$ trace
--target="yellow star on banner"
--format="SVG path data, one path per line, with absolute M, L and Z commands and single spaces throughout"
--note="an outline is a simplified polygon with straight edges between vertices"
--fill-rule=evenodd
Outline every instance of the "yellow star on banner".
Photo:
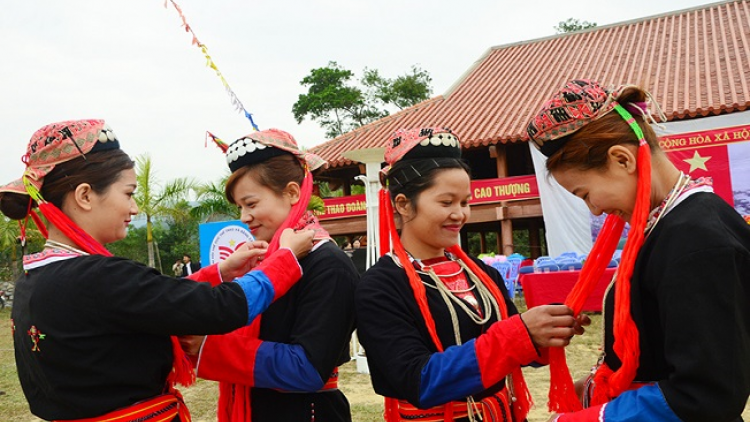
M 236 243 L 237 242 L 233 239 L 229 241 L 229 244 L 233 249 L 234 247 Z
M 684 159 L 683 161 L 691 165 L 688 173 L 692 173 L 694 170 L 699 168 L 703 170 L 707 171 L 706 162 L 713 157 L 707 156 L 708 157 L 703 157 L 699 155 L 698 151 L 695 151 L 693 157 L 689 159 Z

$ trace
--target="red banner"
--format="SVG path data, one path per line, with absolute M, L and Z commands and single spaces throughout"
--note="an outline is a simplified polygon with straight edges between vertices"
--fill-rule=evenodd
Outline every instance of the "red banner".
M 705 131 L 694 132 L 665 136 L 661 137 L 659 144 L 662 149 L 668 152 L 680 150 L 700 148 L 727 144 L 737 142 L 750 141 L 750 125 L 739 126 Z
M 475 180 L 471 182 L 472 198 L 470 204 L 480 204 L 512 200 L 534 198 L 539 196 L 535 175 L 503 178 Z M 366 215 L 366 209 L 365 194 L 324 199 L 325 211 L 315 213 L 322 220 Z
M 479 204 L 513 200 L 526 199 L 539 197 L 539 193 L 535 175 L 522 176 L 492 179 L 473 180 L 471 184 L 472 194 L 471 204 Z
M 712 147 L 697 149 L 692 148 L 683 150 L 672 151 L 668 151 L 667 155 L 676 167 L 684 173 L 695 179 L 703 177 L 712 177 L 714 192 L 721 197 L 731 205 L 734 206 L 734 200 L 728 153 L 726 145 L 717 145 Z
M 322 213 L 318 212 L 315 213 L 320 220 L 328 219 L 366 215 L 366 203 L 364 194 L 349 196 L 324 199 L 325 209 Z
M 728 148 L 734 143 L 750 141 L 750 125 L 739 126 L 696 132 L 684 133 L 660 138 L 660 145 L 677 168 L 694 179 L 702 177 L 712 177 L 714 192 L 727 201 L 730 205 L 735 206 L 735 190 L 741 191 L 745 190 L 739 185 L 735 188 L 732 177 L 732 169 L 743 177 L 747 170 L 742 170 L 745 166 L 740 162 L 733 165 Z

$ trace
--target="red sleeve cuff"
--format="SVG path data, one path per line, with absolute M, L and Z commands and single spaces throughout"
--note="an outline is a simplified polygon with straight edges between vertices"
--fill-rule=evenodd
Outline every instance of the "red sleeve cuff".
M 218 267 L 218 264 L 214 264 L 202 268 L 198 271 L 185 278 L 195 281 L 204 282 L 208 282 L 214 287 L 222 283 L 222 281 Z
M 255 358 L 258 348 L 263 341 L 259 339 L 242 335 L 236 331 L 228 334 L 207 336 L 204 343 L 199 356 L 196 371 L 198 377 L 209 380 L 220 381 L 251 386 L 254 385 L 254 372 Z
M 260 270 L 270 279 L 274 287 L 274 301 L 285 294 L 302 276 L 302 269 L 295 256 L 289 248 L 281 248 L 262 261 L 255 269 Z
M 491 326 L 487 332 L 476 339 L 475 350 L 483 384 L 486 388 L 498 382 L 520 366 L 528 364 L 539 357 L 537 351 L 530 338 L 527 330 L 519 315 L 515 315 L 506 320 L 497 322 Z

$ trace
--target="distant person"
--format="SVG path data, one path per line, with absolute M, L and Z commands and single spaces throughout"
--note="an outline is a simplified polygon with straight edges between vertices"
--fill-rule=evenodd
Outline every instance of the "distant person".
M 183 260 L 177 259 L 175 263 L 173 264 L 172 268 L 173 272 L 176 277 L 180 277 L 183 276 L 183 269 L 184 265 L 182 261 Z
M 137 184 L 133 160 L 120 149 L 119 140 L 103 120 L 79 120 L 55 123 L 43 127 L 33 134 L 23 160 L 27 164 L 22 178 L 0 188 L 0 211 L 10 219 L 25 220 L 30 217 L 47 239 L 43 250 L 24 257 L 24 272 L 16 282 L 12 316 L 16 370 L 31 413 L 45 420 L 190 421 L 189 413 L 175 384 L 189 385 L 195 377 L 173 334 L 227 332 L 249 324 L 256 316 L 287 291 L 302 275 L 296 256 L 304 256 L 312 246 L 313 231 L 285 232 L 279 251 L 264 258 L 261 265 L 249 271 L 266 252 L 265 242 L 252 242 L 226 259 L 192 275 L 196 280 L 217 282 L 218 286 L 167 276 L 132 260 L 114 257 L 103 245 L 126 238 L 128 224 L 139 211 L 133 197 Z M 50 223 L 46 227 L 34 210 L 37 206 Z
M 351 259 L 353 250 L 352 246 L 352 243 L 348 241 L 347 241 L 342 245 L 342 249 Z
M 196 263 L 192 262 L 190 254 L 184 254 L 182 261 L 183 262 L 182 275 L 183 277 L 187 277 L 198 271 L 201 267 L 200 263 Z
M 355 239 L 352 245 L 353 249 L 360 249 L 361 247 L 361 242 L 359 238 L 357 239 Z
M 520 367 L 536 362 L 543 363 L 546 347 L 567 345 L 573 335 L 582 332 L 567 305 L 548 305 L 534 308 L 519 315 L 497 271 L 463 252 L 458 244 L 460 231 L 469 218 L 470 170 L 462 159 L 458 136 L 445 128 L 397 131 L 385 151 L 386 166 L 381 181 L 389 195 L 380 197 L 379 211 L 390 225 L 387 237 L 381 236 L 380 241 L 387 254 L 365 273 L 356 291 L 358 335 L 365 350 L 375 392 L 386 397 L 385 418 L 386 422 L 415 421 L 524 421 L 531 403 Z M 400 235 L 396 232 L 394 217 L 400 222 Z
M 610 261 L 626 221 L 630 227 L 615 280 L 604 296 L 604 329 L 602 353 L 590 377 L 577 383 L 585 409 L 552 417 L 557 421 L 689 421 L 693 422 L 740 421 L 750 393 L 750 228 L 732 206 L 714 193 L 710 179 L 693 179 L 678 170 L 659 146 L 659 139 L 648 122 L 660 110 L 650 94 L 634 85 L 606 87 L 593 80 L 572 80 L 545 102 L 526 129 L 532 144 L 546 156 L 546 168 L 561 186 L 584 201 L 594 215 L 609 214 L 583 270 L 594 268 L 592 283 L 596 283 Z

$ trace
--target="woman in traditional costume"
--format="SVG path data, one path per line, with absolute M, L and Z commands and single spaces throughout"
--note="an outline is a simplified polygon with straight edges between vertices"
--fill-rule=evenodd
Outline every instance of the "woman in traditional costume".
M 563 187 L 585 201 L 594 215 L 609 214 L 582 272 L 592 276 L 582 277 L 570 295 L 584 299 L 611 259 L 625 222 L 631 225 L 615 280 L 605 294 L 603 353 L 590 378 L 578 385 L 585 409 L 581 411 L 566 370 L 567 382 L 554 384 L 550 404 L 562 414 L 552 417 L 558 421 L 740 421 L 750 389 L 750 228 L 732 207 L 713 192 L 709 179 L 694 180 L 677 169 L 659 147 L 658 139 L 648 123 L 653 118 L 647 103 L 651 95 L 636 86 L 607 88 L 591 80 L 572 80 L 546 102 L 528 126 L 528 136 L 547 158 L 546 168 Z M 557 362 L 550 360 L 554 379 Z
M 380 253 L 388 252 L 362 278 L 356 292 L 358 334 L 365 351 L 375 392 L 386 397 L 385 421 L 525 421 L 531 401 L 520 367 L 545 360 L 545 347 L 567 345 L 573 335 L 582 331 L 568 307 L 560 305 L 541 306 L 519 315 L 497 271 L 463 252 L 458 245 L 460 230 L 469 218 L 470 170 L 462 160 L 458 136 L 445 128 L 397 131 L 385 152 L 386 167 L 383 171 L 380 205 Z M 400 236 L 395 230 L 394 215 L 400 223 Z
M 286 296 L 272 305 L 250 326 L 225 335 L 194 339 L 187 351 L 197 355 L 197 373 L 199 377 L 220 382 L 218 417 L 219 422 L 240 421 L 266 422 L 285 421 L 351 421 L 349 404 L 343 393 L 337 388 L 338 366 L 349 361 L 349 343 L 354 327 L 353 290 L 359 276 L 350 258 L 332 240 L 307 207 L 311 196 L 313 180 L 311 172 L 325 164 L 318 156 L 300 151 L 294 138 L 286 132 L 274 128 L 249 134 L 228 145 L 216 141 L 225 151 L 231 173 L 225 189 L 227 199 L 239 207 L 242 219 L 256 239 L 270 242 L 269 252 L 273 251 L 284 228 L 315 230 L 315 247 L 300 263 L 304 271 L 301 280 Z
M 118 138 L 103 120 L 79 120 L 50 124 L 36 131 L 23 158 L 26 168 L 22 178 L 0 188 L 0 210 L 8 217 L 22 221 L 31 217 L 48 240 L 42 252 L 24 256 L 24 274 L 17 280 L 12 315 L 12 326 L 18 375 L 32 413 L 45 420 L 126 421 L 190 421 L 190 416 L 174 384 L 190 384 L 195 378 L 191 366 L 173 334 L 228 332 L 248 324 L 302 276 L 295 254 L 302 255 L 311 249 L 312 232 L 299 233 L 287 232 L 282 242 L 285 248 L 265 258 L 261 265 L 249 271 L 266 249 L 262 241 L 243 247 L 221 264 L 209 266 L 191 276 L 194 280 L 214 281 L 218 286 L 167 276 L 134 261 L 114 257 L 103 245 L 125 238 L 131 218 L 139 211 L 132 197 L 137 186 L 133 160 L 120 149 Z M 34 210 L 37 205 L 50 224 L 46 227 Z

